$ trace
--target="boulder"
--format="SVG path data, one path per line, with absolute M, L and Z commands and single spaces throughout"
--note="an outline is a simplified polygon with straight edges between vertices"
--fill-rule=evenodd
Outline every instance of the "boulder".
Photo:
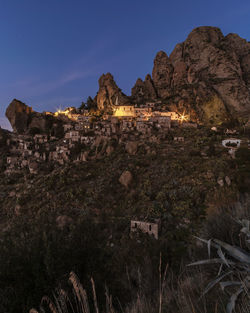
M 24 133 L 27 130 L 28 126 L 29 119 L 33 111 L 32 108 L 28 106 L 22 102 L 16 99 L 14 99 L 9 105 L 6 111 L 6 116 L 8 119 L 12 127 L 14 132 L 20 133 Z
M 39 164 L 35 161 L 31 161 L 28 166 L 29 168 L 30 173 L 33 174 L 37 174 L 39 169 Z
M 120 177 L 119 180 L 120 184 L 122 184 L 127 190 L 130 184 L 131 184 L 133 179 L 132 175 L 130 171 L 124 171 Z
M 125 149 L 129 154 L 134 155 L 137 153 L 138 145 L 138 143 L 134 141 L 128 141 L 125 146 Z
M 112 154 L 114 150 L 114 147 L 110 145 L 108 145 L 106 149 L 106 153 L 108 156 Z
M 218 177 L 217 182 L 221 188 L 222 186 L 223 188 L 224 184 L 223 178 L 219 178 Z
M 56 223 L 58 228 L 61 229 L 66 228 L 64 227 L 68 226 L 73 223 L 73 219 L 70 217 L 66 215 L 61 215 L 56 218 Z
M 226 183 L 229 187 L 231 184 L 231 179 L 227 176 L 226 175 L 225 180 Z

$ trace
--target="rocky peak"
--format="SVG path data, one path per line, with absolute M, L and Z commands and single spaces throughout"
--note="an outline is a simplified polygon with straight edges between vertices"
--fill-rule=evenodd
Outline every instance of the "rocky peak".
M 111 109 L 113 105 L 119 104 L 119 105 L 128 103 L 128 99 L 126 95 L 124 95 L 118 87 L 111 73 L 107 73 L 102 75 L 99 80 L 99 89 L 96 100 L 97 102 L 98 109 L 103 110 Z
M 216 44 L 221 42 L 221 41 L 224 37 L 220 29 L 216 27 L 206 26 L 200 26 L 202 27 L 198 27 L 191 31 L 191 32 L 188 36 L 185 42 L 185 44 L 191 44 L 199 46 L 201 44 L 209 44 L 207 43 Z
M 154 85 L 157 91 L 158 96 L 162 98 L 166 98 L 169 94 L 169 90 L 168 90 L 171 84 L 171 82 L 173 71 L 173 66 L 169 58 L 165 52 L 163 51 L 159 51 L 161 52 L 158 52 L 154 60 L 154 65 L 152 73 L 152 77 Z
M 147 74 L 144 81 L 141 78 L 137 79 L 136 83 L 132 89 L 131 93 L 133 100 L 137 102 L 137 103 L 141 103 L 147 100 L 153 100 L 157 98 L 157 93 L 153 82 L 150 74 Z

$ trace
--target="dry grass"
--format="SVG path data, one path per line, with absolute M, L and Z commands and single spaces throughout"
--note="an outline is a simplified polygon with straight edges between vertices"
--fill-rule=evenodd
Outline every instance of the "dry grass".
M 141 287 L 138 288 L 136 300 L 124 307 L 120 304 L 119 309 L 115 310 L 113 306 L 112 299 L 107 287 L 105 292 L 106 304 L 105 313 L 182 313 L 226 313 L 225 304 L 226 297 L 221 291 L 215 290 L 205 297 L 200 297 L 209 279 L 203 269 L 197 270 L 184 271 L 178 278 L 168 270 L 168 265 L 163 268 L 161 259 L 160 257 L 159 268 L 159 289 L 150 297 L 145 296 Z M 89 303 L 86 291 L 83 287 L 75 273 L 71 272 L 69 277 L 69 281 L 72 286 L 72 295 L 69 296 L 63 289 L 57 290 L 53 301 L 45 295 L 42 299 L 39 312 L 32 308 L 29 313 L 104 313 L 104 311 L 100 311 L 98 304 L 94 279 L 91 277 L 92 292 L 93 310 L 90 309 Z M 250 313 L 250 308 L 249 299 L 245 298 L 240 301 L 236 308 L 235 313 Z

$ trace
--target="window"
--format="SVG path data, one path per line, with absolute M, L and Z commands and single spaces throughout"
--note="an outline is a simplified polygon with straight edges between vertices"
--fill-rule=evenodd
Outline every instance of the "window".
M 134 228 L 137 228 L 137 223 L 135 223 L 134 226 Z
M 149 225 L 149 231 L 153 230 L 152 229 L 151 225 Z

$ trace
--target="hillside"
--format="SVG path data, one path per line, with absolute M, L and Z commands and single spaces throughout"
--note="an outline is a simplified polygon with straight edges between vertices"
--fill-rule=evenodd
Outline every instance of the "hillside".
M 135 145 L 113 141 L 111 151 L 108 156 L 100 143 L 98 150 L 103 152 L 87 162 L 68 162 L 62 166 L 52 162 L 40 167 L 38 173 L 30 173 L 26 168 L 10 175 L 4 174 L 4 163 L 0 176 L 1 196 L 0 201 L 2 238 L 6 238 L 1 243 L 2 256 L 9 259 L 8 264 L 1 258 L 1 290 L 8 295 L 4 308 L 12 303 L 12 312 L 17 312 L 17 308 L 22 308 L 23 312 L 29 308 L 36 305 L 44 294 L 49 294 L 59 281 L 63 284 L 63 277 L 72 270 L 78 273 L 82 281 L 87 281 L 91 274 L 95 278 L 99 295 L 103 294 L 103 282 L 108 285 L 112 294 L 118 298 L 124 306 L 132 300 L 124 294 L 124 290 L 136 289 L 138 285 L 137 268 L 141 268 L 143 260 L 147 262 L 146 276 L 153 278 L 151 286 L 146 288 L 145 292 L 153 295 L 157 287 L 157 265 L 161 250 L 164 262 L 168 263 L 175 272 L 183 259 L 187 261 L 193 234 L 197 234 L 207 218 L 215 216 L 224 210 L 224 214 L 249 192 L 249 155 L 246 132 L 237 135 L 242 141 L 242 147 L 236 153 L 236 158 L 232 159 L 227 149 L 222 146 L 222 139 L 229 137 L 221 130 L 216 132 L 204 127 L 186 129 L 177 127 L 170 130 L 164 139 L 146 140 L 142 143 Z M 145 235 L 136 240 L 130 236 L 130 220 L 154 220 L 154 218 L 161 218 L 161 230 L 158 241 Z M 134 283 L 133 288 L 126 283 L 126 265 Z M 121 175 L 125 171 L 129 171 L 133 177 L 119 183 Z M 1 153 L 6 153 L 6 145 L 1 145 Z M 175 141 L 175 137 L 184 138 L 184 141 Z M 15 295 L 10 291 L 15 289 Z M 6 138 L 11 134 L 5 133 Z M 24 276 L 26 281 L 23 286 Z
M 239 226 L 234 225 L 242 218 L 249 219 L 250 199 L 250 135 L 249 128 L 250 106 L 250 43 L 235 34 L 223 35 L 219 28 L 211 27 L 200 27 L 193 30 L 185 41 L 177 45 L 169 57 L 164 51 L 158 52 L 155 58 L 152 75 L 148 74 L 144 80 L 138 78 L 130 96 L 125 95 L 118 86 L 110 73 L 104 74 L 99 78 L 99 91 L 94 99 L 90 98 L 78 108 L 71 107 L 55 112 L 37 113 L 29 106 L 15 99 L 8 106 L 6 113 L 14 131 L 0 130 L 0 312 L 13 313 L 27 312 L 33 307 L 39 308 L 40 300 L 47 303 L 47 310 L 40 312 L 65 313 L 55 309 L 44 295 L 48 295 L 57 301 L 53 290 L 57 287 L 57 293 L 65 289 L 66 299 L 74 299 L 66 282 L 69 272 L 74 271 L 90 293 L 92 289 L 90 278 L 95 280 L 99 303 L 102 311 L 112 302 L 116 312 L 137 313 L 166 313 L 212 312 L 210 307 L 215 307 L 218 313 L 224 312 L 227 295 L 216 290 L 201 303 L 197 300 L 208 282 L 218 273 L 218 269 L 198 270 L 189 270 L 186 265 L 198 258 L 205 259 L 207 251 L 194 241 L 194 236 L 208 238 L 218 238 L 247 249 L 242 236 L 238 236 Z M 162 291 L 163 266 L 167 266 L 169 273 L 163 307 L 158 311 L 159 295 Z M 223 259 L 223 253 L 218 249 L 217 254 Z M 91 311 L 95 305 L 91 299 L 90 304 Z M 242 313 L 250 311 L 240 308 Z M 224 260 L 222 266 L 229 266 Z M 242 296 L 240 304 L 246 300 Z M 115 312 L 108 307 L 107 312 Z

